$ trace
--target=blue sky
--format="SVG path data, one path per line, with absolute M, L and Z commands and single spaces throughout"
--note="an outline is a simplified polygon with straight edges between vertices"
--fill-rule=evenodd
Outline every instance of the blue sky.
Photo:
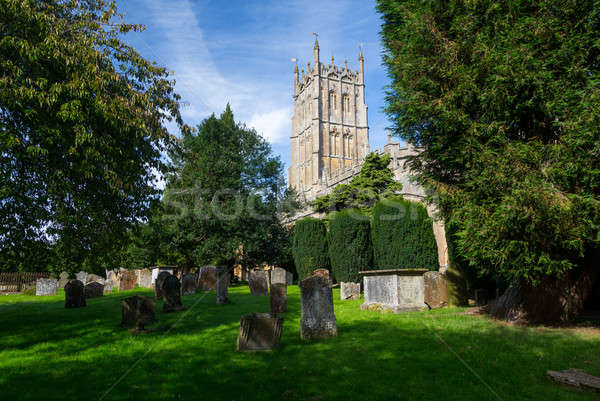
M 351 69 L 358 69 L 359 46 L 362 42 L 365 61 L 366 102 L 369 109 L 370 145 L 372 150 L 383 145 L 388 140 L 384 129 L 390 125 L 382 110 L 384 106 L 384 87 L 390 82 L 381 61 L 382 48 L 379 37 L 381 21 L 375 9 L 375 2 L 366 0 L 239 0 L 223 1 L 201 0 L 117 0 L 118 10 L 125 14 L 126 22 L 144 24 L 147 28 L 144 32 L 128 34 L 125 39 L 145 57 L 173 71 L 177 91 L 187 103 L 181 111 L 187 124 L 196 125 L 212 113 L 220 114 L 229 101 L 237 120 L 257 129 L 272 144 L 274 152 L 281 157 L 287 168 L 290 160 L 290 146 L 291 120 L 293 109 L 293 58 L 297 58 L 300 69 L 313 59 L 313 32 L 318 32 L 321 52 L 321 61 L 330 62 L 332 54 L 337 65 L 342 65 L 346 57 Z

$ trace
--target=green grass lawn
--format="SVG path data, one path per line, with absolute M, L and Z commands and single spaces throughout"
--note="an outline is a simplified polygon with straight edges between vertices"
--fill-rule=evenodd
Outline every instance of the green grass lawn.
M 84 309 L 64 309 L 64 294 L 48 297 L 0 296 L 0 400 L 12 400 L 309 400 L 597 400 L 597 395 L 556 386 L 546 378 L 546 369 L 580 368 L 600 377 L 600 336 L 592 331 L 507 326 L 482 317 L 459 315 L 460 308 L 395 315 L 359 310 L 361 301 L 339 301 L 339 290 L 333 290 L 339 337 L 310 343 L 303 342 L 299 336 L 300 298 L 298 286 L 290 286 L 288 290 L 288 306 L 280 349 L 272 352 L 239 353 L 235 351 L 240 316 L 247 313 L 268 311 L 268 297 L 250 296 L 248 287 L 230 287 L 231 305 L 216 306 L 214 291 L 182 297 L 188 310 L 173 314 L 161 314 L 162 303 L 157 304 L 157 321 L 148 333 L 133 335 L 120 327 L 120 299 L 135 294 L 153 294 L 148 289 L 117 293 L 90 300 Z

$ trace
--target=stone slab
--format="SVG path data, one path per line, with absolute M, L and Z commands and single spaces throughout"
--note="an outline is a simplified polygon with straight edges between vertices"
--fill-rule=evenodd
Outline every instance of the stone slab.
M 285 269 L 279 268 L 275 268 L 270 271 L 271 280 L 271 285 L 278 284 L 287 284 L 287 273 L 288 273 Z
M 83 271 L 79 271 L 81 272 L 76 273 L 76 279 L 80 281 L 85 284 L 86 282 L 88 273 Z
M 163 292 L 162 287 L 164 282 L 166 278 L 172 275 L 172 274 L 167 271 L 161 271 L 158 276 L 155 283 L 155 295 L 157 300 L 159 300 L 163 299 Z
M 444 274 L 436 271 L 428 271 L 423 275 L 424 283 L 424 301 L 427 306 L 432 309 L 436 309 L 444 307 L 448 305 L 448 299 L 447 282 Z
M 307 340 L 336 336 L 338 332 L 336 318 L 334 313 L 333 298 L 331 283 L 329 279 L 320 275 L 316 275 L 303 280 L 299 283 L 301 294 L 301 307 L 302 311 L 301 322 L 301 338 Z
M 137 296 L 121 299 L 122 313 L 121 327 L 129 327 L 134 326 L 139 331 L 144 330 L 145 326 L 156 321 L 155 314 L 155 302 L 151 297 Z
M 58 280 L 53 278 L 40 278 L 36 280 L 36 296 L 43 296 L 56 295 L 58 287 Z
M 287 288 L 286 284 L 282 283 L 271 284 L 270 295 L 270 311 L 272 314 L 281 313 L 285 313 L 287 308 Z
M 102 277 L 98 275 L 94 274 L 88 274 L 86 277 L 86 281 L 83 283 L 87 284 L 93 282 L 97 282 L 104 285 L 105 283 L 105 279 Z
M 228 289 L 230 278 L 230 270 L 228 266 L 217 266 L 216 269 L 216 301 L 217 305 L 223 305 L 229 303 L 228 296 Z
M 104 285 L 98 282 L 94 281 L 90 282 L 91 283 L 86 284 L 84 290 L 85 298 L 88 299 L 102 297 L 104 293 Z
M 137 285 L 141 288 L 149 288 L 149 289 L 153 287 L 152 276 L 152 271 L 149 269 L 138 269 L 136 270 L 137 280 Z
M 69 281 L 69 274 L 66 272 L 61 272 L 59 276 L 58 283 L 58 288 L 64 288 L 65 286 Z
M 183 276 L 181 282 L 181 289 L 182 295 L 188 295 L 193 294 L 197 292 L 197 274 L 189 273 L 184 275 Z
M 268 295 L 269 291 L 269 286 L 267 278 L 267 272 L 260 270 L 254 270 L 249 272 L 248 282 L 250 290 L 251 295 L 260 295 L 264 296 Z
M 340 282 L 340 300 L 353 300 L 360 299 L 360 283 L 344 282 Z
M 179 311 L 184 309 L 181 299 L 181 284 L 178 278 L 174 275 L 168 275 L 164 280 L 162 287 L 163 307 L 162 311 L 166 313 Z
M 365 301 L 361 306 L 361 310 L 391 310 L 396 313 L 407 311 L 419 310 L 427 308 L 424 297 L 424 282 L 423 275 L 428 271 L 424 269 L 410 269 L 409 271 L 397 270 L 389 270 L 380 275 L 370 274 L 364 275 L 363 279 L 364 297 Z
M 137 282 L 137 275 L 136 271 L 132 270 L 125 270 L 120 272 L 118 276 L 119 280 L 119 291 L 131 290 L 136 288 Z
M 76 280 L 71 280 L 66 284 L 64 289 L 65 293 L 65 308 L 71 308 L 86 307 L 86 302 L 84 285 L 80 280 L 74 279 Z
M 279 347 L 281 338 L 283 323 L 283 317 L 278 317 L 274 315 L 265 313 L 255 313 L 242 316 L 239 329 L 236 349 L 239 351 L 273 350 Z
M 200 268 L 198 280 L 198 290 L 205 291 L 216 290 L 217 275 L 215 266 L 204 266 Z
M 556 371 L 548 370 L 547 374 L 549 378 L 561 384 L 594 391 L 600 393 L 600 378 L 591 375 L 583 370 L 577 369 L 570 369 L 562 371 Z

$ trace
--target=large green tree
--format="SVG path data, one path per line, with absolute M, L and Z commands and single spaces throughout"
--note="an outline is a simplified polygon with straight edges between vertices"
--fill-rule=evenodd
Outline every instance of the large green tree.
M 485 273 L 503 277 L 522 289 L 553 288 L 545 298 L 547 304 L 562 303 L 546 317 L 562 319 L 578 308 L 588 292 L 582 282 L 591 283 L 598 272 L 587 263 L 597 251 L 600 238 L 600 2 L 596 0 L 423 1 L 419 0 L 378 0 L 378 7 L 383 19 L 382 36 L 385 49 L 385 62 L 392 81 L 387 98 L 387 111 L 395 124 L 395 133 L 422 150 L 411 163 L 423 182 L 437 187 L 442 214 L 454 230 L 452 241 L 464 261 Z M 526 300 L 515 302 L 527 311 Z
M 126 24 L 117 13 L 115 3 L 102 0 L 1 0 L 0 6 L 0 187 L 0 269 L 40 269 L 52 257 L 53 268 L 75 270 L 85 266 L 91 269 L 111 266 L 118 256 L 118 245 L 132 222 L 144 217 L 159 193 L 152 184 L 156 173 L 165 169 L 161 154 L 174 143 L 165 126 L 166 121 L 174 121 L 185 132 L 178 108 L 179 97 L 174 93 L 174 84 L 166 69 L 146 60 L 122 40 L 123 34 L 144 28 L 137 25 Z M 40 250 L 47 256 L 34 259 L 32 249 Z
M 273 155 L 269 144 L 254 130 L 234 121 L 234 116 L 229 106 L 219 117 L 213 115 L 204 120 L 198 127 L 196 132 L 184 134 L 181 149 L 171 155 L 173 162 L 173 173 L 169 175 L 165 192 L 163 220 L 172 227 L 171 245 L 178 250 L 180 266 L 191 267 L 210 263 L 231 264 L 237 259 L 244 267 L 251 267 L 264 262 L 277 264 L 287 241 L 287 235 L 278 218 L 278 208 L 285 195 L 282 164 L 279 158 Z

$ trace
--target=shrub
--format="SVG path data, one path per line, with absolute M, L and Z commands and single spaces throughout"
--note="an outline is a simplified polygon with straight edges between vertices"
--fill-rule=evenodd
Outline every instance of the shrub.
M 354 209 L 349 209 L 341 212 L 335 212 L 330 214 L 329 219 L 329 231 L 328 235 L 329 255 L 332 269 L 335 279 L 339 282 L 359 282 L 359 277 L 358 272 L 362 270 L 368 270 L 372 268 L 372 246 L 370 233 L 371 229 L 369 217 Z
M 374 256 L 374 269 L 389 269 L 424 268 L 437 271 L 438 265 L 437 246 L 433 231 L 431 219 L 428 217 L 426 209 L 421 204 L 404 200 L 400 198 L 378 201 L 373 210 L 372 236 Z
M 315 269 L 322 268 L 329 269 L 330 266 L 327 248 L 327 239 L 326 228 L 324 222 L 318 219 L 309 217 L 298 220 L 295 225 L 293 241 L 293 255 L 295 264 L 299 279 L 303 279 L 309 276 Z

